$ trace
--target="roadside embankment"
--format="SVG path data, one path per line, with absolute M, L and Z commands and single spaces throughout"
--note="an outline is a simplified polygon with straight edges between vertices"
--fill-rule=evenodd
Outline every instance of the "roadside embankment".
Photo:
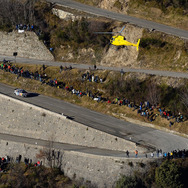
M 71 120 L 60 114 L 55 113 L 41 108 L 12 98 L 4 95 L 0 94 L 0 104 L 1 102 L 0 116 L 1 120 L 0 125 L 1 133 L 3 133 L 33 138 L 63 143 L 67 143 L 72 144 L 84 146 L 102 148 L 106 149 L 124 151 L 129 150 L 134 151 L 136 148 L 141 154 L 147 150 L 138 146 L 134 143 L 103 132 L 86 126 Z

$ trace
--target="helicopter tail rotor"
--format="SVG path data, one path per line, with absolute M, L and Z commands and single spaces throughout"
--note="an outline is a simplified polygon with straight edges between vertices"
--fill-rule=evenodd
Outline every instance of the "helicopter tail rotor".
M 136 46 L 137 48 L 137 52 L 139 47 L 140 41 L 140 39 L 139 39 Z

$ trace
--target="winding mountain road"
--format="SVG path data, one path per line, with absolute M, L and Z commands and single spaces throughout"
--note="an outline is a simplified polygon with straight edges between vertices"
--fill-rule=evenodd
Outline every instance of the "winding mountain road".
M 47 0 L 48 2 L 55 3 L 60 5 L 78 10 L 91 14 L 108 18 L 124 22 L 128 22 L 144 28 L 152 29 L 169 34 L 180 37 L 186 39 L 188 39 L 188 31 L 180 29 L 162 24 L 146 20 L 130 16 L 123 14 L 118 13 L 109 11 L 104 9 L 97 8 L 92 6 L 90 6 L 76 2 L 72 0 Z
M 149 127 L 145 127 L 132 123 L 123 121 L 110 116 L 86 109 L 82 107 L 56 99 L 41 95 L 36 97 L 26 98 L 19 98 L 14 96 L 13 93 L 14 88 L 0 83 L 0 93 L 4 94 L 17 99 L 33 104 L 57 113 L 64 114 L 70 117 L 75 121 L 79 122 L 88 126 L 125 139 L 130 140 L 130 138 L 133 142 L 138 143 L 152 147 L 161 149 L 168 152 L 177 149 L 188 149 L 188 139 L 180 136 L 158 130 Z M 65 6 L 93 14 L 99 16 L 101 16 L 125 22 L 129 22 L 145 28 L 153 29 L 170 34 L 183 38 L 188 39 L 188 31 L 183 30 L 141 19 L 97 8 L 86 5 L 69 0 L 47 0 L 47 1 Z M 72 145 L 63 145 L 63 143 L 55 143 L 57 148 L 64 148 L 68 150 L 80 150 L 81 152 L 96 153 L 100 155 L 119 156 L 124 156 L 123 152 L 119 152 L 104 150 L 99 150 L 95 148 L 89 148 L 79 147 Z M 36 64 L 44 64 L 50 66 L 70 66 L 70 65 L 74 68 L 88 69 L 91 65 L 58 62 L 48 61 L 42 61 L 33 59 L 29 59 L 17 57 L 16 61 L 21 63 Z M 153 70 L 135 69 L 123 68 L 123 71 L 126 72 L 135 72 L 149 74 L 154 75 L 174 77 L 181 78 L 188 78 L 188 74 L 186 73 Z M 11 135 L 0 134 L 0 139 L 1 139 L 19 142 L 26 142 L 34 145 L 35 140 L 29 138 L 19 137 Z M 122 68 L 110 67 L 105 67 L 99 66 L 98 69 L 105 69 L 109 70 L 120 71 Z M 1 60 L 5 58 L 10 60 L 15 61 L 14 57 L 6 56 L 0 56 Z M 45 141 L 37 140 L 38 143 L 42 146 L 46 145 Z
M 104 70 L 120 71 L 123 70 L 123 72 L 142 73 L 152 75 L 162 76 L 167 77 L 180 78 L 184 78 L 188 79 L 188 73 L 177 72 L 163 71 L 158 70 L 140 69 L 127 68 L 123 67 L 121 68 L 117 67 L 113 67 L 97 66 L 97 69 Z M 74 68 L 82 69 L 86 69 L 93 68 L 93 65 L 83 64 L 70 63 L 66 62 L 48 61 L 33 59 L 24 58 L 20 57 L 16 57 L 16 62 L 28 64 L 34 64 L 50 66 L 60 66 L 60 65 L 69 67 L 70 65 Z M 15 58 L 12 56 L 10 56 L 0 55 L 0 60 L 3 61 L 3 59 L 10 60 L 11 62 L 15 62 Z
M 64 101 L 49 97 L 41 95 L 34 97 L 24 98 L 18 97 L 13 95 L 14 88 L 0 83 L 0 93 L 26 102 L 35 105 L 49 110 L 57 113 L 66 115 L 75 121 L 83 124 L 90 127 L 127 140 L 131 140 L 133 142 L 150 147 L 155 148 L 161 149 L 168 152 L 177 149 L 188 149 L 188 139 L 180 136 L 158 130 L 149 127 L 141 126 L 137 124 L 124 121 L 107 115 L 90 110 Z

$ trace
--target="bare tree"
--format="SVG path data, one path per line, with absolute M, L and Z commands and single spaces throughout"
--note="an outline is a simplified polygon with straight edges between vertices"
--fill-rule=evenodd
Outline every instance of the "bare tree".
M 0 21 L 2 25 L 6 25 L 13 26 L 17 24 L 22 23 L 22 24 L 26 23 L 26 24 L 33 20 L 34 14 L 34 2 L 35 4 L 36 0 L 22 0 L 24 1 L 17 0 L 0 0 Z
M 184 88 L 180 93 L 180 99 L 185 108 L 185 111 L 188 115 L 188 87 L 186 88 Z
M 153 105 L 157 105 L 160 101 L 161 96 L 160 94 L 160 90 L 157 86 L 156 82 L 155 81 L 151 81 L 148 86 L 147 98 L 149 102 Z

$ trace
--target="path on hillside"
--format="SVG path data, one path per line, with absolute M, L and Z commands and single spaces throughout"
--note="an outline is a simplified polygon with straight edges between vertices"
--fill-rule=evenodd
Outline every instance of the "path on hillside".
M 92 147 L 88 147 L 71 144 L 55 142 L 51 143 L 50 141 L 46 140 L 31 138 L 26 137 L 22 136 L 13 135 L 9 134 L 0 133 L 0 140 L 4 140 L 8 142 L 10 141 L 12 142 L 23 143 L 32 145 L 36 146 L 40 146 L 52 149 L 70 151 L 72 151 L 86 153 L 96 155 L 105 156 L 124 157 L 125 157 L 125 152 L 121 151 L 116 151 L 112 150 L 102 149 Z M 130 157 L 134 157 L 133 152 L 134 152 L 134 150 L 130 156 Z M 143 153 L 138 156 L 140 157 L 144 157 Z
M 25 137 L 24 136 L 20 136 L 8 134 L 0 133 L 0 140 L 3 140 L 7 142 L 12 142 L 28 144 L 35 146 L 43 147 L 56 150 L 71 151 L 77 152 L 94 155 L 110 157 L 124 158 L 128 158 L 125 152 L 124 151 L 120 151 L 107 149 L 101 149 L 99 148 L 82 146 L 71 144 L 56 142 L 53 141 L 53 143 L 47 140 L 38 139 Z M 134 152 L 135 151 L 129 150 L 129 158 L 136 158 Z M 145 154 L 139 152 L 137 158 L 144 158 L 146 157 Z M 151 158 L 150 153 L 147 153 L 148 158 Z M 155 154 L 154 158 L 157 158 L 157 156 L 155 152 L 153 153 Z
M 90 110 L 64 101 L 49 97 L 41 95 L 34 97 L 24 98 L 18 97 L 13 95 L 14 88 L 0 83 L 0 93 L 4 94 L 9 96 L 32 104 L 49 110 L 54 112 L 68 116 L 75 121 L 83 124 L 87 126 L 107 133 L 124 139 L 132 141 L 139 144 L 149 146 L 155 148 L 161 149 L 165 152 L 169 152 L 173 150 L 184 149 L 188 149 L 188 139 L 169 133 L 154 129 L 155 128 L 146 127 L 136 124 L 124 121 L 107 115 Z
M 70 0 L 46 0 L 49 2 L 55 3 L 71 8 L 79 10 L 92 14 L 99 16 L 101 16 L 112 19 L 124 22 L 129 22 L 129 23 L 137 25 L 141 27 L 150 29 L 154 29 L 158 31 L 162 32 L 183 38 L 188 39 L 188 31 L 176 28 L 162 24 L 146 20 L 130 16 L 123 14 L 118 13 L 109 11 L 104 9 L 97 8 L 92 6 L 90 6 L 83 4 Z
M 162 76 L 167 77 L 181 78 L 185 78 L 188 79 L 188 73 L 175 72 L 165 71 L 155 70 L 139 69 L 127 68 L 123 67 L 121 68 L 117 67 L 113 67 L 97 66 L 97 69 L 104 70 L 121 71 L 121 69 L 125 72 L 142 73 L 152 75 Z M 60 65 L 69 67 L 70 65 L 74 68 L 82 69 L 86 69 L 93 68 L 93 65 L 83 64 L 70 63 L 64 62 L 46 61 L 39 60 L 35 59 L 30 59 L 26 58 L 16 57 L 16 62 L 30 64 L 35 64 L 51 66 L 60 66 Z M 15 62 L 15 58 L 12 56 L 10 56 L 0 55 L 0 61 L 3 61 L 4 57 L 7 60 L 11 60 L 11 62 Z

